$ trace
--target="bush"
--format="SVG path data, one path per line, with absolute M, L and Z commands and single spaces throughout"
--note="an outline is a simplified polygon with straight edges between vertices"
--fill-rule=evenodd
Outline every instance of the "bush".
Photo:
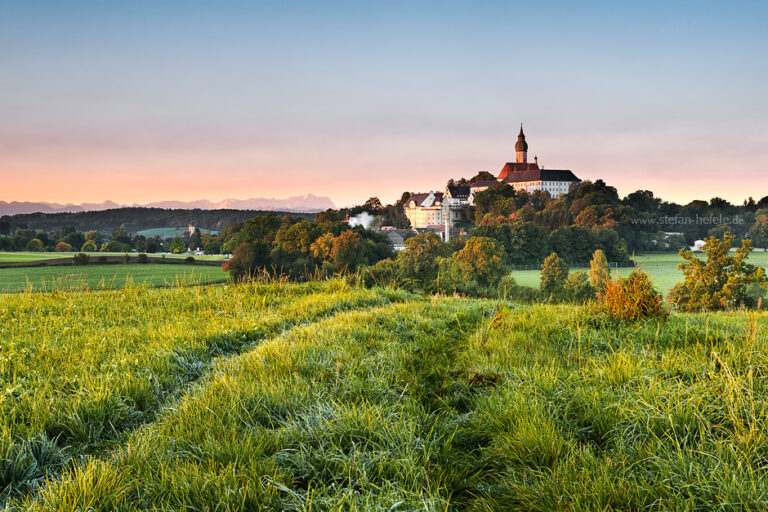
M 405 272 L 407 277 L 427 291 L 431 291 L 437 278 L 438 270 L 438 259 L 450 255 L 451 249 L 449 245 L 442 242 L 439 237 L 431 232 L 413 236 L 405 241 L 405 250 L 397 254 L 397 262 Z
M 44 250 L 44 246 L 41 240 L 40 240 L 36 238 L 34 239 L 29 240 L 29 241 L 26 245 L 26 250 L 32 252 L 41 252 Z
M 355 276 L 357 283 L 367 287 L 381 287 L 410 289 L 412 284 L 412 280 L 405 276 L 405 271 L 399 263 L 390 259 L 378 261 L 375 265 L 360 267 Z
M 564 299 L 571 302 L 580 303 L 586 302 L 594 298 L 596 293 L 595 289 L 590 283 L 589 275 L 585 272 L 579 271 L 570 274 L 564 283 L 563 290 Z
M 191 256 L 189 256 L 185 258 L 184 262 L 187 264 L 195 264 L 195 258 Z
M 612 320 L 627 321 L 633 321 L 648 318 L 664 318 L 668 317 L 668 311 L 664 305 L 662 296 L 655 288 L 647 273 L 641 270 L 635 270 L 627 278 L 609 279 L 606 283 L 604 291 L 598 294 L 598 311 L 607 314 Z
M 96 244 L 94 240 L 87 240 L 83 245 L 81 248 L 82 253 L 83 252 L 97 252 L 97 248 Z
M 131 255 L 127 253 L 126 253 L 124 254 L 123 255 L 123 262 L 127 264 L 128 263 L 130 263 L 131 257 Z
M 62 241 L 57 244 L 55 250 L 58 252 L 70 252 L 73 250 L 71 245 L 67 243 Z
M 741 247 L 731 254 L 730 250 L 734 237 L 729 233 L 725 233 L 722 239 L 711 237 L 707 239 L 704 249 L 707 257 L 705 261 L 698 258 L 686 249 L 680 249 L 680 255 L 684 260 L 678 267 L 685 277 L 684 281 L 675 285 L 669 293 L 669 301 L 683 311 L 693 311 L 704 310 L 708 311 L 728 309 L 743 306 L 754 307 L 759 297 L 753 286 L 751 293 L 747 293 L 751 285 L 764 289 L 768 283 L 765 273 L 762 268 L 745 263 L 752 249 L 751 241 L 743 239 Z
M 483 237 L 472 237 L 466 242 L 465 247 L 449 258 L 437 258 L 439 271 L 434 287 L 439 291 L 451 293 L 457 292 L 475 296 L 484 296 L 497 294 L 496 286 L 505 272 L 504 262 L 506 258 L 503 246 L 494 239 Z
M 148 257 L 146 253 L 142 253 L 138 255 L 137 259 L 137 263 L 142 264 L 147 264 L 148 262 Z
M 540 282 L 540 289 L 543 295 L 552 299 L 559 299 L 563 294 L 563 290 L 568 274 L 569 270 L 565 262 L 559 258 L 557 254 L 553 252 L 546 258 L 542 264 Z
M 607 281 L 610 280 L 610 267 L 603 251 L 599 249 L 594 252 L 591 262 L 590 260 L 589 281 L 591 286 L 599 293 L 603 292 Z
M 497 289 L 497 297 L 502 299 L 525 303 L 533 303 L 541 301 L 541 293 L 538 289 L 517 284 L 515 280 L 512 276 L 505 276 L 499 283 Z
M 89 263 L 90 257 L 86 254 L 82 252 L 79 253 L 73 257 L 73 264 L 76 265 L 85 265 Z

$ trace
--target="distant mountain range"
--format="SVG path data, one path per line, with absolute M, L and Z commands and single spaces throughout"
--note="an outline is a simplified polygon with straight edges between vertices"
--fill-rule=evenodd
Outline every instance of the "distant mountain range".
M 66 204 L 42 202 L 12 202 L 0 201 L 0 216 L 33 213 L 39 212 L 46 213 L 55 213 L 95 211 L 126 207 L 149 207 L 173 209 L 201 209 L 205 210 L 222 209 L 257 210 L 268 210 L 302 212 L 316 212 L 336 207 L 330 198 L 307 194 L 302 196 L 296 196 L 283 199 L 269 198 L 227 199 L 217 202 L 210 201 L 205 199 L 193 201 L 163 201 L 141 204 L 123 205 L 109 200 L 99 203 Z

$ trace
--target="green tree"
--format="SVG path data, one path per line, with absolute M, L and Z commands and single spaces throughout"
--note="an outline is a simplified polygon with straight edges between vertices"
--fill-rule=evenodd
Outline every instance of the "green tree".
M 307 256 L 312 255 L 312 245 L 322 233 L 322 229 L 319 225 L 304 220 L 298 222 L 290 225 L 282 224 L 275 237 L 275 245 L 283 248 L 288 251 L 298 251 Z
M 496 285 L 506 272 L 505 265 L 506 256 L 504 248 L 501 244 L 492 238 L 480 237 L 470 237 L 463 249 L 454 254 L 453 257 L 461 274 L 462 280 L 469 282 L 474 281 L 482 288 L 487 288 Z
M 768 214 L 758 212 L 755 218 L 755 222 L 749 229 L 748 235 L 751 239 L 754 246 L 761 248 L 768 248 Z
M 147 243 L 146 236 L 142 235 L 136 235 L 134 238 L 133 244 L 137 252 L 143 252 L 147 250 Z
M 539 265 L 548 253 L 549 245 L 548 235 L 544 229 L 532 223 L 519 220 L 507 222 L 505 218 L 486 215 L 472 233 L 476 236 L 492 238 L 500 242 L 504 247 L 508 263 L 512 265 Z
M 201 247 L 201 233 L 199 228 L 195 228 L 193 232 L 190 234 L 189 239 L 188 246 L 190 250 L 194 251 Z
M 731 254 L 730 250 L 734 236 L 726 232 L 722 239 L 711 237 L 707 239 L 704 248 L 706 260 L 698 259 L 689 249 L 680 249 L 680 256 L 685 260 L 678 265 L 684 276 L 684 281 L 674 286 L 669 295 L 669 300 L 683 311 L 708 310 L 720 310 L 743 306 L 754 306 L 754 294 L 746 293 L 751 284 L 765 289 L 768 283 L 764 269 L 745 263 L 752 249 L 751 240 L 742 240 L 741 247 Z
M 427 232 L 410 238 L 404 242 L 405 250 L 397 254 L 397 261 L 402 267 L 407 278 L 411 279 L 416 283 L 426 289 L 431 289 L 436 280 L 439 266 L 437 259 L 448 256 L 451 250 L 449 245 L 443 243 L 437 235 L 431 232 Z
M 36 252 L 40 252 L 44 250 L 44 247 L 42 241 L 36 238 L 29 240 L 29 241 L 26 245 L 26 249 L 27 251 Z
M 584 263 L 589 261 L 591 255 L 595 248 L 595 240 L 590 229 L 578 226 L 566 226 L 557 229 L 550 234 L 550 246 L 552 250 L 562 257 L 562 259 L 570 263 Z
M 583 303 L 595 297 L 596 291 L 594 287 L 590 283 L 590 278 L 586 272 L 578 271 L 569 274 L 563 286 L 563 293 L 566 299 L 566 300 L 577 303 Z
M 183 238 L 177 236 L 174 238 L 169 247 L 169 252 L 176 254 L 180 254 L 186 252 L 187 248 L 186 244 L 184 242 Z
M 94 240 L 90 239 L 91 240 L 86 240 L 86 241 L 81 248 L 81 251 L 85 253 L 88 252 L 97 252 L 97 248 L 96 244 Z
M 563 294 L 564 287 L 569 271 L 568 267 L 564 261 L 553 251 L 544 261 L 541 268 L 540 287 L 541 292 L 551 298 L 560 298 Z
M 222 265 L 222 270 L 230 272 L 230 278 L 234 281 L 239 281 L 247 278 L 253 275 L 258 269 L 263 268 L 269 262 L 270 246 L 263 242 L 257 242 L 253 244 L 247 242 L 243 242 L 237 246 L 233 252 L 233 257 Z
M 131 244 L 131 239 L 124 226 L 120 225 L 122 226 L 114 228 L 112 232 L 111 241 L 115 241 L 121 244 Z
M 85 242 L 85 238 L 83 233 L 75 231 L 68 234 L 63 238 L 63 241 L 71 245 L 75 251 L 79 251 L 84 243 Z
M 310 247 L 312 254 L 318 262 L 329 261 L 332 259 L 333 247 L 333 243 L 336 237 L 330 232 L 322 235 L 315 240 Z
M 103 252 L 120 252 L 122 247 L 122 246 L 119 242 L 112 240 L 102 245 L 100 251 Z
M 220 243 L 216 240 L 210 240 L 205 244 L 204 249 L 205 254 L 221 254 L 221 248 Z
M 366 264 L 367 260 L 365 256 L 364 246 L 362 237 L 357 233 L 351 230 L 343 232 L 333 240 L 332 251 L 332 260 L 337 270 L 345 270 L 349 272 L 354 271 L 359 264 Z
M 590 285 L 599 293 L 602 293 L 605 289 L 606 284 L 610 279 L 610 267 L 604 253 L 600 248 L 594 252 L 591 262 L 590 260 L 589 281 Z

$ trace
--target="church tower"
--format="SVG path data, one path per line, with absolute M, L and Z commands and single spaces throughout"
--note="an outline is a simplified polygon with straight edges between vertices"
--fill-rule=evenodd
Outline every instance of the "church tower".
M 527 163 L 527 155 L 528 145 L 525 140 L 525 136 L 523 132 L 523 127 L 521 122 L 520 134 L 519 133 L 517 142 L 515 146 L 516 150 L 516 163 Z

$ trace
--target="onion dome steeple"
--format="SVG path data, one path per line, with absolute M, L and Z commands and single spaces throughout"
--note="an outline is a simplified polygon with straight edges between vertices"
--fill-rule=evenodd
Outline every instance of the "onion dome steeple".
M 528 145 L 525 139 L 522 123 L 520 129 L 517 142 L 515 146 L 516 152 L 516 163 L 527 163 L 527 155 Z

